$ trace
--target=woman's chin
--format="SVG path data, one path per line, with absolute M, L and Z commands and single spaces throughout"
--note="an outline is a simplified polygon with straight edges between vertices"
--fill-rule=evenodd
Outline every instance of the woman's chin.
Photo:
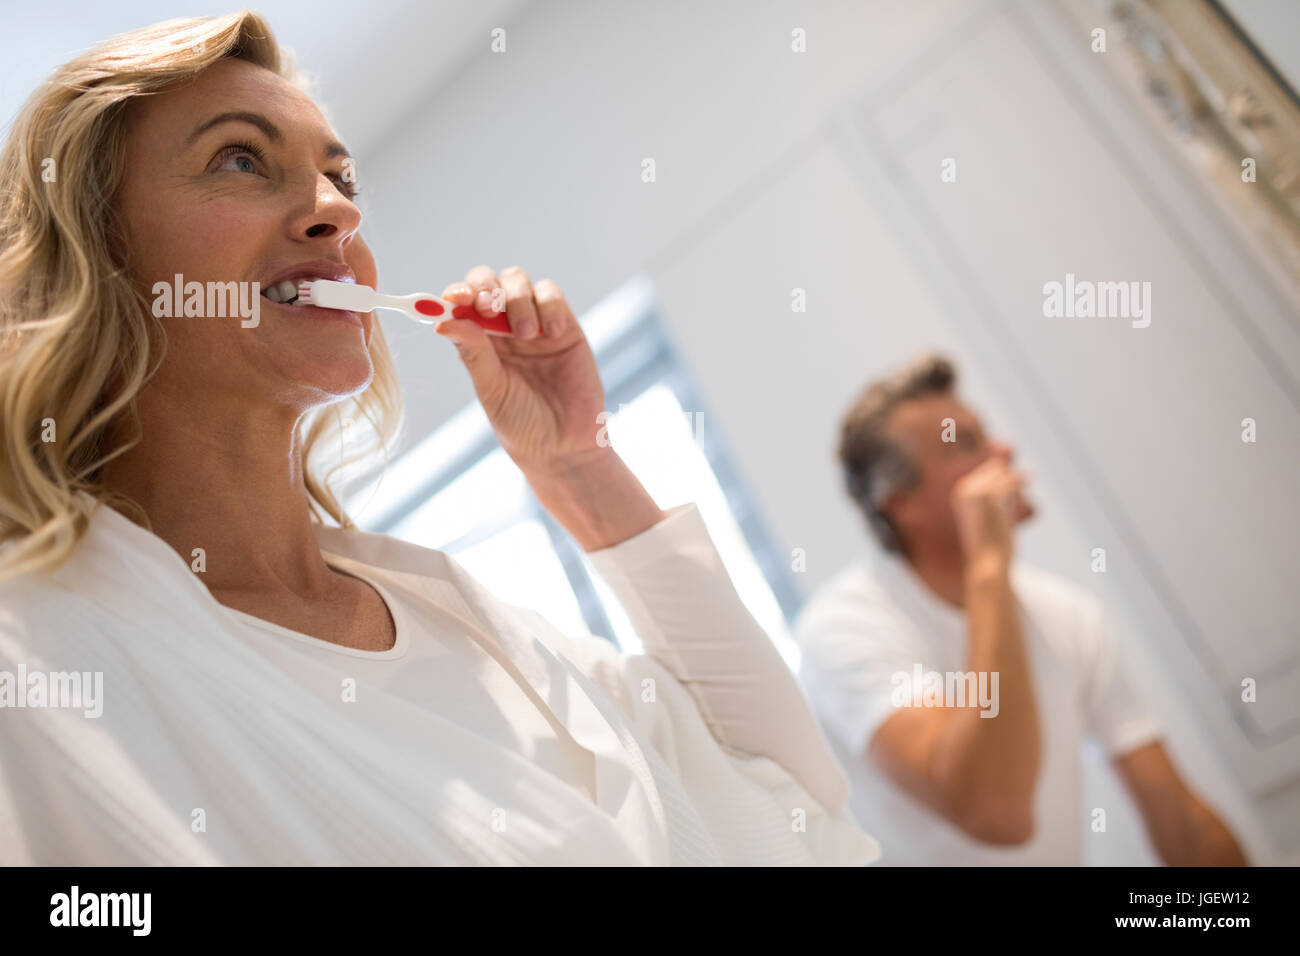
M 343 398 L 358 394 L 366 389 L 373 379 L 373 368 L 367 356 L 366 361 L 354 367 L 350 365 L 346 367 L 336 366 L 328 370 L 324 370 L 312 381 L 319 389 L 336 398 Z
M 359 344 L 349 349 L 320 350 L 316 349 L 304 350 L 287 362 L 283 357 L 276 362 L 278 376 L 309 391 L 315 396 L 325 395 L 335 398 L 342 398 L 362 392 L 373 381 L 374 369 L 368 352 Z
M 309 384 L 332 394 L 345 395 L 364 389 L 373 378 L 374 370 L 363 326 L 339 319 L 295 319 L 285 322 L 267 323 L 264 318 L 260 351 L 269 350 L 281 376 L 292 381 Z

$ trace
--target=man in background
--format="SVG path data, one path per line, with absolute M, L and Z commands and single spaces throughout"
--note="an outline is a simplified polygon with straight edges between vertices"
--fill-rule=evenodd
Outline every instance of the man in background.
M 839 452 L 849 492 L 885 549 L 879 559 L 847 567 L 812 596 L 795 625 L 803 656 L 800 679 L 852 783 L 854 812 L 860 823 L 883 835 L 884 863 L 933 865 L 1082 864 L 1082 835 L 1093 819 L 1082 803 L 1081 743 L 1089 733 L 1099 739 L 1135 800 L 1159 856 L 1169 865 L 1243 865 L 1244 858 L 1228 828 L 1185 784 L 1166 752 L 1157 725 L 1122 673 L 1101 605 L 1091 595 L 1055 576 L 1013 562 L 1014 527 L 1034 514 L 1008 446 L 986 436 L 978 417 L 956 397 L 954 366 L 940 357 L 926 357 L 899 373 L 866 389 L 843 422 Z

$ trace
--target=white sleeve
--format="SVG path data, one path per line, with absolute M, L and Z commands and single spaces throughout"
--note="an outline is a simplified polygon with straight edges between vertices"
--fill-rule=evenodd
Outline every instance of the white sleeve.
M 867 595 L 832 593 L 810 604 L 796 623 L 796 636 L 802 653 L 800 678 L 823 725 L 850 754 L 863 755 L 876 731 L 896 710 L 892 696 L 899 684 L 898 673 L 910 680 L 915 665 L 920 664 L 924 671 L 931 667 L 927 648 L 896 614 L 876 604 Z
M 768 758 L 736 752 L 714 738 L 690 692 L 656 659 L 646 654 L 623 654 L 608 640 L 594 636 L 566 636 L 535 611 L 516 607 L 516 611 L 533 623 L 540 638 L 601 690 L 619 707 L 652 750 L 647 756 L 657 758 L 682 788 L 719 850 L 724 866 L 860 866 L 879 860 L 882 851 L 876 840 L 864 831 L 847 806 L 836 811 L 823 807 L 788 770 Z M 660 792 L 666 807 L 673 801 L 666 791 Z M 792 826 L 800 818 L 804 826 Z
M 645 651 L 688 690 L 713 737 L 732 751 L 770 759 L 788 772 L 823 807 L 835 814 L 847 803 L 847 780 L 829 750 L 796 680 L 764 630 L 750 614 L 736 592 L 695 503 L 674 506 L 658 524 L 621 543 L 586 555 L 625 609 Z
M 1144 701 L 1134 690 L 1124 670 L 1117 646 L 1101 603 L 1090 599 L 1087 603 L 1084 638 L 1085 665 L 1083 695 L 1088 725 L 1111 757 L 1120 756 L 1160 737 L 1161 728 Z

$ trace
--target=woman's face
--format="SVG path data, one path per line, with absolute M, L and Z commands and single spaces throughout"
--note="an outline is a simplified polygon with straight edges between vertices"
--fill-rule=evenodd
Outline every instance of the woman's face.
M 357 283 L 377 286 L 375 261 L 358 233 L 361 215 L 351 199 L 351 165 L 325 119 L 308 97 L 272 72 L 243 61 L 227 59 L 162 94 L 133 101 L 127 120 L 127 165 L 118 199 L 131 275 L 153 304 L 161 297 L 154 287 L 160 281 L 174 288 L 177 273 L 184 283 L 240 283 L 245 302 L 251 302 L 254 281 L 263 293 L 275 278 L 304 269 L 316 276 L 329 268 L 350 269 Z M 179 390 L 197 402 L 235 401 L 264 407 L 268 402 L 299 411 L 364 390 L 374 374 L 368 348 L 374 321 L 373 313 L 362 314 L 358 322 L 318 309 L 276 303 L 261 295 L 256 326 L 248 312 L 226 307 L 224 318 L 214 315 L 162 318 L 167 337 L 166 356 L 158 374 L 173 395 Z M 247 114 L 251 119 L 212 120 L 229 113 Z

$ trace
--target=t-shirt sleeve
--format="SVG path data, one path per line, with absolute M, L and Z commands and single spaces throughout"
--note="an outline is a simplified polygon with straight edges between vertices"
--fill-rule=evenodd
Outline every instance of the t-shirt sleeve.
M 893 695 L 900 684 L 897 674 L 910 676 L 918 663 L 925 671 L 930 665 L 926 647 L 900 615 L 863 592 L 831 591 L 814 600 L 796 622 L 796 635 L 802 654 L 799 677 L 823 727 L 850 753 L 863 755 L 875 731 L 896 711 Z
M 1137 692 L 1130 676 L 1126 671 L 1106 613 L 1099 602 L 1089 599 L 1084 616 L 1085 626 L 1084 640 L 1085 664 L 1083 691 L 1084 707 L 1089 728 L 1110 756 L 1120 756 L 1160 737 L 1161 728 L 1146 702 Z

